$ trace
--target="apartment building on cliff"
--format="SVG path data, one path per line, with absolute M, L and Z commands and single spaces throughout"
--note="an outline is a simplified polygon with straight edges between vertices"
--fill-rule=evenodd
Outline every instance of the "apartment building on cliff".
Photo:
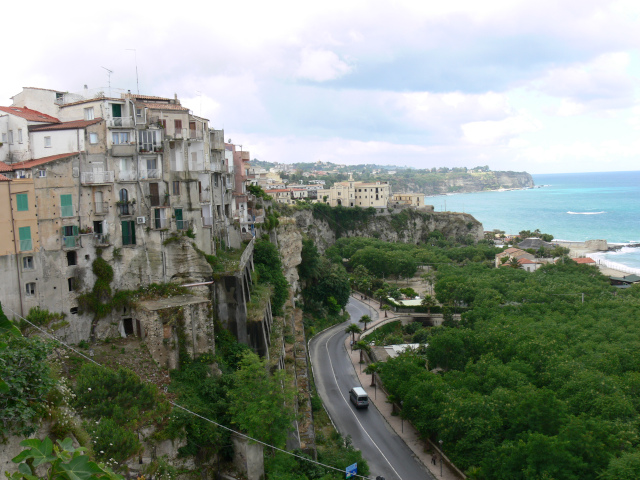
M 6 281 L 0 282 L 0 301 L 12 311 L 25 316 L 33 305 L 66 314 L 70 325 L 58 332 L 73 343 L 87 338 L 91 330 L 91 315 L 78 311 L 78 294 L 91 288 L 96 278 L 90 266 L 99 254 L 114 267 L 114 284 L 119 289 L 134 289 L 153 283 L 171 282 L 195 286 L 191 306 L 218 296 L 218 304 L 233 303 L 220 311 L 233 313 L 235 333 L 248 344 L 265 351 L 265 339 L 257 341 L 246 332 L 246 304 L 243 321 L 242 306 L 250 296 L 252 257 L 252 246 L 230 289 L 213 289 L 212 270 L 204 255 L 215 255 L 218 248 L 241 247 L 256 234 L 256 218 L 248 216 L 254 206 L 246 191 L 249 152 L 237 151 L 235 145 L 224 145 L 224 131 L 210 128 L 209 120 L 195 115 L 177 99 L 127 93 L 117 98 L 87 90 L 77 94 L 37 88 L 24 88 L 8 107 L 0 107 L 0 274 Z M 144 334 L 146 328 L 126 310 L 97 326 L 97 335 Z
M 329 189 L 321 189 L 317 190 L 317 200 L 334 207 L 339 205 L 349 207 L 358 206 L 364 208 L 372 207 L 377 208 L 387 208 L 391 194 L 391 185 L 387 182 L 364 182 L 354 181 L 351 173 L 348 181 L 336 183 Z

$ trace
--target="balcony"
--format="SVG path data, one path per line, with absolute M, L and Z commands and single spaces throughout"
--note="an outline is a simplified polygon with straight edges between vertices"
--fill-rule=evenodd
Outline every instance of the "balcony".
M 170 223 L 169 219 L 165 218 L 156 218 L 152 219 L 152 228 L 156 229 L 157 230 L 165 229 L 169 228 Z
M 161 177 L 161 170 L 159 169 L 148 169 L 144 170 L 140 170 L 140 180 L 156 179 L 160 179 Z
M 110 238 L 109 234 L 97 233 L 96 232 L 93 236 L 93 240 L 94 246 L 109 246 L 110 244 Z
M 19 239 L 20 247 L 20 251 L 28 251 L 33 250 L 33 246 L 32 239 L 21 239 L 20 241 Z
M 138 152 L 141 154 L 163 153 L 163 147 L 158 145 L 154 146 L 150 145 L 142 145 L 138 147 Z
M 170 206 L 170 196 L 167 194 L 163 195 L 149 195 L 148 197 L 150 202 L 150 206 L 153 207 L 166 207 Z
M 191 220 L 176 220 L 176 226 L 177 230 L 187 230 L 191 228 Z
M 134 128 L 134 120 L 130 117 L 115 117 L 107 121 L 108 128 Z
M 83 185 L 100 184 L 109 184 L 114 182 L 114 178 L 115 176 L 114 171 L 101 171 L 99 172 L 82 172 L 81 177 L 81 182 Z
M 135 204 L 129 202 L 123 203 L 117 202 L 118 208 L 118 214 L 121 216 L 131 216 L 135 214 Z
M 199 194 L 200 203 L 210 203 L 211 201 L 211 195 L 209 191 L 204 191 Z
M 109 203 L 107 202 L 95 202 L 94 207 L 94 214 L 97 215 L 105 215 L 109 213 Z
M 127 170 L 125 171 L 120 171 L 118 175 L 118 180 L 122 182 L 135 181 L 137 180 L 137 173 L 134 171 Z
M 203 139 L 203 135 L 202 131 L 196 130 L 190 130 L 189 135 L 189 140 L 200 141 L 204 140 Z
M 202 222 L 203 226 L 208 227 L 214 226 L 213 225 L 213 217 L 202 217 Z
M 80 242 L 80 237 L 78 236 L 63 236 L 63 248 L 68 249 L 73 249 L 81 247 Z
M 111 148 L 111 155 L 115 157 L 131 157 L 135 155 L 136 151 L 136 144 L 113 144 Z

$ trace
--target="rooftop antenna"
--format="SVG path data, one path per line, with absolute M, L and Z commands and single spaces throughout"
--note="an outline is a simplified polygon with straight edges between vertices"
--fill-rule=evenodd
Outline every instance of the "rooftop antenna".
M 139 89 L 138 72 L 137 61 L 137 50 L 135 49 L 125 49 L 128 51 L 133 51 L 134 53 L 135 58 L 136 76 L 137 93 L 138 95 L 140 94 Z
M 111 85 L 110 78 L 113 71 L 107 68 L 102 66 L 101 68 L 105 69 L 108 73 L 108 83 L 109 93 L 109 97 L 111 97 Z

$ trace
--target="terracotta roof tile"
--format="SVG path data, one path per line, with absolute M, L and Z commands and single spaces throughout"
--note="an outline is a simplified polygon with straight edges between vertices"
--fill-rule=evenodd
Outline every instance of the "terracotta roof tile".
M 78 151 L 70 153 L 61 154 L 45 157 L 38 159 L 30 160 L 13 164 L 11 166 L 14 171 L 19 170 L 31 168 L 53 161 L 77 155 L 79 155 Z
M 0 106 L 0 111 L 14 115 L 25 119 L 28 121 L 32 121 L 48 123 L 60 123 L 60 120 L 56 118 L 46 114 L 30 109 L 26 107 L 4 107 Z
M 1 161 L 0 162 L 0 172 L 10 172 L 14 170 L 7 164 Z
M 105 97 L 97 97 L 95 98 L 85 99 L 60 105 L 60 108 L 86 103 L 102 101 L 110 101 L 125 102 L 125 100 L 121 98 Z
M 102 118 L 99 117 L 93 120 L 79 120 L 67 122 L 63 122 L 58 124 L 44 125 L 37 125 L 29 126 L 29 131 L 46 131 L 59 130 L 76 129 L 85 128 L 88 126 L 96 124 L 102 121 Z
M 11 181 L 11 179 L 10 179 L 5 176 L 1 174 L 0 175 L 0 181 Z
M 576 263 L 581 264 L 595 264 L 596 262 L 592 258 L 588 257 L 584 257 L 582 258 L 575 258 L 573 259 Z
M 150 109 L 159 110 L 169 110 L 186 111 L 184 112 L 189 111 L 189 109 L 180 105 L 174 104 L 152 103 L 146 103 L 145 101 L 145 106 Z
M 135 94 L 126 94 L 125 93 L 124 98 L 129 98 L 143 100 L 156 100 L 171 101 L 174 99 L 164 97 L 156 96 L 145 95 Z

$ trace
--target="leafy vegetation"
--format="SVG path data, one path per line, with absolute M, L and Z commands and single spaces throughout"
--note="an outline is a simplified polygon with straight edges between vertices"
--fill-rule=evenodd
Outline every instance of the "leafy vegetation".
M 640 314 L 640 288 L 634 287 L 624 291 L 613 290 L 598 270 L 571 262 L 561 265 L 547 265 L 532 273 L 510 268 L 494 269 L 480 263 L 460 266 L 442 265 L 437 269 L 436 297 L 444 305 L 465 304 L 468 308 L 459 324 L 416 330 L 413 336 L 430 345 L 425 351 L 406 353 L 383 364 L 380 371 L 385 386 L 396 399 L 404 404 L 402 415 L 413 422 L 423 436 L 443 440 L 445 451 L 458 467 L 474 472 L 481 479 L 527 479 L 640 478 L 639 428 L 640 422 L 640 364 L 635 353 L 640 345 L 640 327 L 635 320 Z M 428 371 L 436 367 L 442 371 L 438 374 Z
M 272 303 L 272 310 L 274 316 L 283 315 L 283 307 L 288 297 L 289 285 L 282 271 L 282 266 L 279 252 L 276 247 L 266 239 L 261 239 L 255 242 L 254 253 L 254 267 L 258 275 L 258 283 L 269 285 L 273 288 Z

